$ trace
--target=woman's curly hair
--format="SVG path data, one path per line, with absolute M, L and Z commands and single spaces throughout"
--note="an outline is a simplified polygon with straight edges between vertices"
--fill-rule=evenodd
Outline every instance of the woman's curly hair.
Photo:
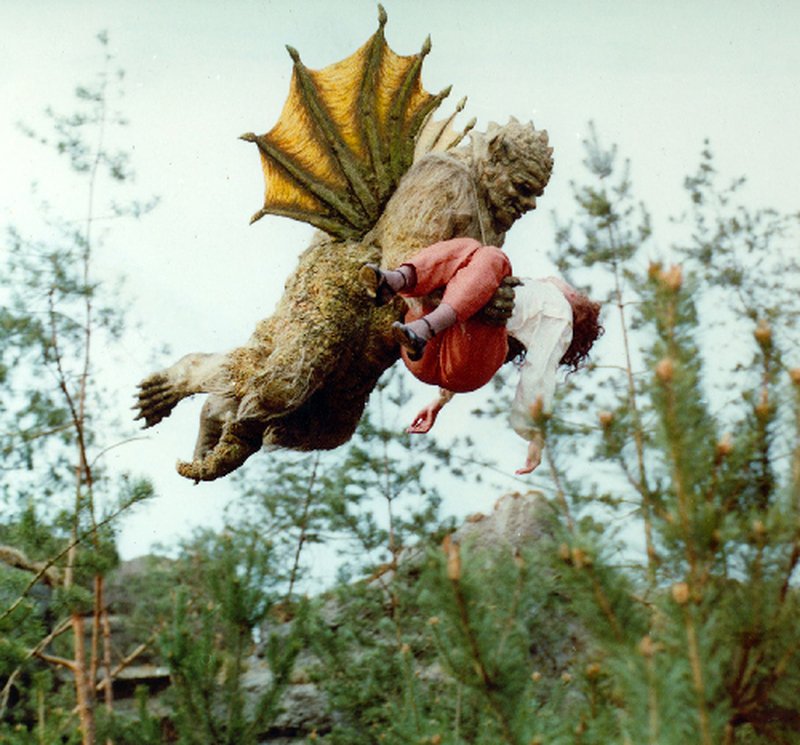
M 573 313 L 573 336 L 569 347 L 558 364 L 568 367 L 571 373 L 578 370 L 589 353 L 595 341 L 604 333 L 604 328 L 599 324 L 600 303 L 593 302 L 584 293 L 576 292 L 574 296 L 568 297 Z

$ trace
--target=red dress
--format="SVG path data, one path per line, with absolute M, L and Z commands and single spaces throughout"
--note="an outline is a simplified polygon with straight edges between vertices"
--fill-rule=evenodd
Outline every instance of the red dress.
M 416 273 L 416 284 L 412 291 L 399 293 L 404 297 L 423 297 L 440 288 L 444 288 L 443 302 L 453 308 L 459 320 L 455 325 L 439 333 L 428 341 L 423 357 L 417 361 L 409 360 L 406 351 L 402 351 L 404 361 L 409 370 L 421 381 L 455 392 L 466 392 L 478 389 L 488 383 L 506 359 L 508 347 L 505 327 L 487 326 L 472 317 L 489 301 L 504 278 L 511 274 L 511 266 L 508 258 L 502 250 L 493 246 L 484 246 L 477 240 L 470 238 L 457 238 L 432 244 L 403 264 L 413 267 Z M 428 310 L 409 310 L 405 319 L 406 323 L 422 317 Z

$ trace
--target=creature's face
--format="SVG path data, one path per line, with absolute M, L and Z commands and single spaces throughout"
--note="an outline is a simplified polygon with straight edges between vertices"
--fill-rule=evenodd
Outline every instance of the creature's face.
M 536 201 L 537 189 L 528 172 L 520 164 L 516 167 L 510 169 L 498 164 L 489 164 L 484 172 L 484 184 L 491 208 L 496 227 L 503 232 L 507 231 L 520 216 L 536 207 Z
M 514 122 L 500 129 L 488 143 L 488 157 L 482 168 L 481 177 L 491 208 L 496 228 L 505 233 L 520 216 L 536 207 L 536 197 L 541 195 L 549 179 L 552 168 L 552 148 L 548 147 L 547 132 L 534 130 L 532 125 L 524 126 Z

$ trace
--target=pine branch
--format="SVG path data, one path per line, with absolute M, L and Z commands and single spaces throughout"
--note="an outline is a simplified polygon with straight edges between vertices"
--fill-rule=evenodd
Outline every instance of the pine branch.
M 637 489 L 641 495 L 649 578 L 651 589 L 655 587 L 656 582 L 657 560 L 654 544 L 651 513 L 651 502 L 644 457 L 644 432 L 637 404 L 631 351 L 618 263 L 614 261 L 613 272 L 616 302 L 618 310 L 625 354 L 625 368 L 628 397 L 628 404 L 634 420 L 634 441 L 636 449 L 638 470 Z M 617 253 L 619 247 L 615 235 L 609 225 L 609 234 L 612 246 Z
M 468 648 L 480 681 L 480 689 L 486 698 L 500 725 L 504 740 L 511 745 L 516 743 L 510 723 L 495 693 L 496 684 L 487 669 L 471 624 L 467 607 L 467 603 L 460 586 L 461 572 L 461 563 L 458 544 L 447 540 L 443 547 L 447 556 L 448 577 L 450 581 L 462 631 L 467 642 Z
M 703 745 L 712 745 L 703 675 L 703 670 L 700 655 L 695 623 L 688 604 L 684 604 L 683 609 L 689 657 L 694 687 L 696 692 L 698 713 Z
M 523 559 L 518 549 L 516 549 L 513 556 L 514 562 L 518 570 L 518 574 L 512 598 L 512 603 L 504 627 L 505 627 L 497 646 L 495 654 L 496 662 L 492 677 L 497 676 L 499 666 L 504 650 L 505 646 L 516 623 L 519 606 L 524 588 L 525 572 L 525 567 Z
M 26 653 L 24 660 L 26 662 L 35 656 L 55 639 L 56 637 L 65 632 L 71 627 L 72 618 L 65 618 L 56 627 L 33 648 Z M 0 721 L 2 721 L 8 702 L 11 690 L 16 679 L 23 670 L 23 665 L 19 665 L 9 676 L 0 694 Z
M 110 672 L 108 676 L 111 680 L 115 679 L 119 674 L 129 666 L 145 651 L 149 648 L 152 643 L 156 640 L 161 629 L 150 636 L 147 641 L 140 644 L 128 655 L 120 661 L 117 664 Z M 96 683 L 96 690 L 100 691 L 105 684 L 105 679 Z
M 76 672 L 76 665 L 75 661 L 47 654 L 40 650 L 35 653 L 35 656 L 42 660 L 51 664 L 67 668 L 74 673 Z
M 314 497 L 314 489 L 319 461 L 319 453 L 315 455 L 312 471 L 307 488 L 300 525 L 301 532 L 298 538 L 298 543 L 290 576 L 289 585 L 287 590 L 285 602 L 290 603 L 293 588 L 299 569 L 300 555 L 306 539 L 306 531 L 309 511 L 311 503 Z
M 800 558 L 800 532 L 796 532 L 793 542 L 792 548 L 792 552 L 784 572 L 784 577 L 779 594 L 779 607 L 776 615 L 783 610 L 789 589 L 792 576 Z
M 592 566 L 583 565 L 588 572 L 595 596 L 600 607 L 610 624 L 616 638 L 621 642 L 624 638 L 623 631 L 611 605 L 606 596 L 598 579 L 592 570 Z M 548 447 L 547 457 L 552 477 L 557 489 L 557 497 L 567 521 L 567 527 L 571 535 L 575 536 L 575 527 L 569 509 L 559 473 Z
M 544 448 L 546 453 L 549 468 L 556 490 L 556 497 L 566 520 L 567 527 L 570 533 L 574 534 L 575 530 L 573 521 L 566 498 L 565 492 L 562 486 L 560 475 L 558 471 L 550 448 Z M 546 432 L 543 430 L 543 445 L 546 445 Z
M 36 575 L 23 590 L 20 595 L 0 616 L 0 623 L 8 617 L 24 600 L 30 591 L 35 585 L 44 575 L 51 568 L 74 548 L 87 538 L 93 536 L 100 529 L 114 520 L 123 512 L 132 506 L 137 500 L 133 499 L 125 503 L 95 526 L 88 529 L 79 535 L 62 549 L 57 555 L 46 561 Z
M 49 562 L 34 561 L 28 558 L 22 551 L 11 546 L 4 546 L 0 545 L 0 560 L 10 566 L 15 568 L 34 573 L 36 576 L 34 582 L 40 579 L 47 585 L 52 588 L 58 587 L 63 581 L 60 571 Z

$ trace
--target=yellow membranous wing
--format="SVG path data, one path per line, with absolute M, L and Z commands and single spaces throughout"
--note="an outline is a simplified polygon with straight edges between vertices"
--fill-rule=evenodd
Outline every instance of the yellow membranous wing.
M 252 222 L 267 214 L 280 215 L 309 223 L 341 240 L 359 240 L 374 226 L 399 181 L 421 150 L 442 149 L 456 144 L 466 131 L 458 136 L 449 128 L 453 117 L 442 123 L 433 123 L 431 115 L 449 93 L 449 87 L 435 96 L 423 90 L 420 77 L 422 63 L 431 48 L 428 38 L 419 54 L 401 57 L 390 49 L 384 37 L 386 12 L 379 5 L 379 29 L 354 55 L 318 71 L 305 68 L 296 50 L 287 47 L 294 63 L 289 95 L 277 124 L 266 135 L 245 134 L 241 138 L 255 143 L 259 147 L 265 181 L 265 205 L 253 216 Z M 463 109 L 463 100 L 456 109 Z

